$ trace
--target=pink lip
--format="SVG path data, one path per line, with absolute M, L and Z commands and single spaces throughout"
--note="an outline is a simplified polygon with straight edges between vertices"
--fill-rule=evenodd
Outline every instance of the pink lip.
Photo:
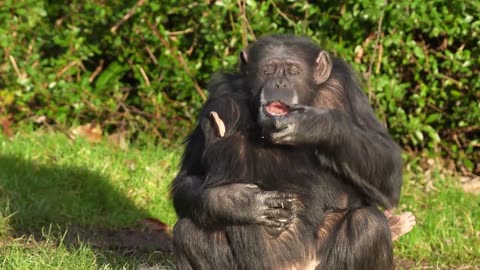
M 285 115 L 289 113 L 289 106 L 288 106 L 281 102 L 271 102 L 273 103 L 269 103 L 265 108 L 267 113 L 274 116 L 281 116 Z

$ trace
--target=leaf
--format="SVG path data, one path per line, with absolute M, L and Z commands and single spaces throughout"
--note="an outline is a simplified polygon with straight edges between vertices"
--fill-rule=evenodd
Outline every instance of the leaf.
M 425 126 L 423 129 L 433 141 L 433 142 L 437 143 L 441 141 L 441 140 L 437 132 L 430 126 Z
M 450 93 L 451 95 L 458 98 L 462 96 L 462 93 L 456 90 L 451 90 Z
M 425 57 L 424 53 L 421 47 L 417 46 L 416 45 L 413 49 L 413 51 L 415 55 L 418 59 L 424 59 Z
M 474 167 L 474 163 L 469 159 L 465 159 L 464 158 L 463 163 L 468 170 L 471 171 L 472 171 Z
M 424 138 L 423 133 L 420 131 L 418 130 L 414 132 L 416 138 L 421 142 L 423 142 Z
M 113 84 L 117 82 L 129 68 L 130 67 L 125 67 L 121 65 L 117 62 L 113 62 L 100 74 L 95 83 L 95 90 L 100 92 L 103 91 Z
M 425 123 L 429 124 L 438 120 L 442 118 L 442 115 L 439 113 L 433 113 L 431 114 L 426 118 Z

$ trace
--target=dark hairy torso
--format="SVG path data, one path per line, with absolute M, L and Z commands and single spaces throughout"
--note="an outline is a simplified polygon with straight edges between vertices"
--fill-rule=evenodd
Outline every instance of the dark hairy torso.
M 361 198 L 348 181 L 328 168 L 322 167 L 318 161 L 317 152 L 322 150 L 312 146 L 282 146 L 269 144 L 259 136 L 248 136 L 240 129 L 228 137 L 218 138 L 213 141 L 206 143 L 202 160 L 205 171 L 205 184 L 215 186 L 224 184 L 218 177 L 227 177 L 228 184 L 237 183 L 254 184 L 265 190 L 271 190 L 291 192 L 297 195 L 295 203 L 295 216 L 290 226 L 280 233 L 272 235 L 270 229 L 260 225 L 246 224 L 225 227 L 226 236 L 236 242 L 231 244 L 234 253 L 236 248 L 250 247 L 249 256 L 254 257 L 260 254 L 279 254 L 279 256 L 272 255 L 272 259 L 257 258 L 267 266 L 273 263 L 287 264 L 292 261 L 313 260 L 316 255 L 311 252 L 316 250 L 317 238 L 316 232 L 323 222 L 325 214 L 330 211 L 354 209 L 361 204 Z M 218 163 L 212 153 L 222 153 L 222 161 Z M 241 237 L 247 234 L 251 237 Z M 241 254 L 246 254 L 244 249 Z

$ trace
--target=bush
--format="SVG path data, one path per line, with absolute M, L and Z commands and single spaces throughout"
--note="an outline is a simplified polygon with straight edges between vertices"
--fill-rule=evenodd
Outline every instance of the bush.
M 460 2 L 437 0 L 428 1 L 416 0 L 382 1 L 366 0 L 337 2 L 324 0 L 313 3 L 306 1 L 144 1 L 72 1 L 68 4 L 55 1 L 28 0 L 20 1 L 6 0 L 0 11 L 1 57 L 4 61 L 0 68 L 0 117 L 12 116 L 12 120 L 20 124 L 35 121 L 54 126 L 68 126 L 98 121 L 109 132 L 126 130 L 135 135 L 152 134 L 162 142 L 177 141 L 189 130 L 206 94 L 204 88 L 212 72 L 234 66 L 239 50 L 260 34 L 291 32 L 311 36 L 329 50 L 351 62 L 365 81 L 365 88 L 379 116 L 389 128 L 394 137 L 408 150 L 430 150 L 455 159 L 460 167 L 479 171 L 480 95 L 480 34 L 479 1 Z

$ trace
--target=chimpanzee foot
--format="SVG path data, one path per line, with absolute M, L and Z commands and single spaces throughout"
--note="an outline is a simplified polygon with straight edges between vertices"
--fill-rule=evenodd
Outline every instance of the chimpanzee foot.
M 406 212 L 402 213 L 399 215 L 393 215 L 392 211 L 387 209 L 384 213 L 388 220 L 392 236 L 392 240 L 396 240 L 401 236 L 411 231 L 416 224 L 416 219 L 414 215 L 410 212 Z

